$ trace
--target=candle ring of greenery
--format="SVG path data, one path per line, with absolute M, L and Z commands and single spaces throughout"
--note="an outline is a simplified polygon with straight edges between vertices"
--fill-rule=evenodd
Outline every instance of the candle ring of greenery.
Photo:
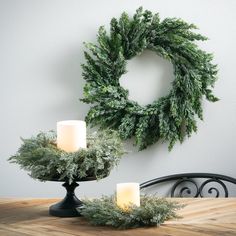
M 66 152 L 57 148 L 56 141 L 56 133 L 52 131 L 45 133 L 41 132 L 35 137 L 27 139 L 22 139 L 23 143 L 16 155 L 9 158 L 10 162 L 19 164 L 21 168 L 27 171 L 31 177 L 43 181 L 57 180 L 62 181 L 66 181 L 70 183 L 74 181 L 88 177 L 93 177 L 97 179 L 103 178 L 109 175 L 113 167 L 117 165 L 122 155 L 125 153 L 122 142 L 116 131 L 107 129 L 103 131 L 93 133 L 87 137 L 87 141 L 88 145 L 87 149 L 81 149 L 76 152 Z
M 217 77 L 217 65 L 212 64 L 213 55 L 199 49 L 195 41 L 203 41 L 208 39 L 200 34 L 193 32 L 197 28 L 194 24 L 190 24 L 180 19 L 172 18 L 167 18 L 161 21 L 158 14 L 154 14 L 150 11 L 139 8 L 131 19 L 125 11 L 119 19 L 113 18 L 110 23 L 110 33 L 108 34 L 104 27 L 100 27 L 97 38 L 98 45 L 88 43 L 86 46 L 90 52 L 85 52 L 86 63 L 82 65 L 83 71 L 83 77 L 86 82 L 84 89 L 84 98 L 80 100 L 86 103 L 93 104 L 86 117 L 86 121 L 93 126 L 97 125 L 102 128 L 109 127 L 118 130 L 123 139 L 128 139 L 134 136 L 136 144 L 140 150 L 144 149 L 148 146 L 160 140 L 169 142 L 169 151 L 177 141 L 183 142 L 185 136 L 190 137 L 192 133 L 197 131 L 196 116 L 203 120 L 203 111 L 201 102 L 204 96 L 209 101 L 214 102 L 218 100 L 212 93 L 212 89 Z M 173 81 L 171 90 L 167 96 L 162 97 L 151 104 L 144 106 L 139 105 L 137 102 L 128 99 L 129 91 L 120 86 L 119 79 L 126 71 L 127 61 L 149 49 L 173 64 L 175 80 Z
M 165 221 L 169 219 L 178 218 L 180 217 L 176 213 L 176 211 L 184 206 L 172 200 L 168 200 L 151 195 L 142 195 L 141 198 L 141 202 L 140 207 L 133 205 L 128 205 L 124 210 L 117 206 L 115 196 L 107 197 L 109 196 L 104 196 L 100 199 L 87 200 L 83 200 L 83 205 L 77 209 L 82 216 L 83 216 L 94 225 L 109 226 L 121 229 L 135 228 L 149 226 L 158 226 Z

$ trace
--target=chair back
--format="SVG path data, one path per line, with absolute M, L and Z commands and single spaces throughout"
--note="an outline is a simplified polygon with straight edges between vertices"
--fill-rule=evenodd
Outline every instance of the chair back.
M 150 187 L 159 187 L 156 185 L 163 183 L 171 183 L 170 196 L 173 197 L 217 197 L 215 198 L 222 197 L 229 197 L 229 190 L 231 190 L 228 184 L 233 184 L 234 188 L 236 184 L 236 179 L 225 175 L 216 174 L 208 173 L 184 173 L 182 174 L 178 174 L 161 177 L 150 180 L 145 182 L 140 185 L 140 190 L 146 190 Z

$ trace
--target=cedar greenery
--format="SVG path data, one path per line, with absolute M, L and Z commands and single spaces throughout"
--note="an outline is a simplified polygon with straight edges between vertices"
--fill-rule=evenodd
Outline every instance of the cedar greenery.
M 204 96 L 208 101 L 214 102 L 218 100 L 212 93 L 212 89 L 217 77 L 217 65 L 212 64 L 213 55 L 199 49 L 195 41 L 203 41 L 208 39 L 200 34 L 194 32 L 197 27 L 193 24 L 189 24 L 180 19 L 172 18 L 167 18 L 161 21 L 158 14 L 154 14 L 146 9 L 144 12 L 141 6 L 131 19 L 125 11 L 118 20 L 113 18 L 110 23 L 110 33 L 108 34 L 104 27 L 100 27 L 97 38 L 98 45 L 88 43 L 86 46 L 90 52 L 84 51 L 86 63 L 82 65 L 83 71 L 83 77 L 86 81 L 84 89 L 84 97 L 82 101 L 94 105 L 87 114 L 86 121 L 93 126 L 98 125 L 102 128 L 109 127 L 118 130 L 123 139 L 127 139 L 135 136 L 135 143 L 140 150 L 144 149 L 148 146 L 160 140 L 169 142 L 169 149 L 170 151 L 177 141 L 183 142 L 185 136 L 190 137 L 192 133 L 197 131 L 196 115 L 203 120 L 202 100 Z M 128 99 L 129 91 L 120 86 L 119 79 L 126 71 L 126 62 L 141 53 L 145 50 L 150 50 L 168 60 L 173 64 L 175 79 L 172 84 L 172 88 L 169 94 L 161 98 L 146 106 L 141 106 L 136 102 Z
M 56 133 L 52 131 L 45 133 L 41 132 L 35 137 L 27 139 L 22 139 L 23 143 L 16 155 L 9 158 L 9 162 L 19 164 L 21 168 L 29 172 L 29 175 L 33 178 L 43 181 L 50 180 L 59 180 L 71 183 L 76 180 L 88 177 L 93 177 L 97 179 L 103 178 L 109 175 L 113 167 L 118 164 L 121 157 L 124 153 L 123 144 L 116 131 L 113 131 L 108 129 L 101 132 L 95 132 L 87 137 L 88 147 L 87 149 L 81 149 L 76 152 L 66 152 L 57 148 L 56 141 Z
M 169 219 L 178 218 L 176 211 L 177 210 L 183 207 L 183 206 L 171 200 L 167 200 L 163 198 L 159 198 L 155 196 L 149 195 L 141 196 L 141 203 L 139 207 L 132 205 L 128 205 L 125 210 L 122 209 L 117 206 L 114 196 L 104 196 L 100 199 L 87 200 L 83 200 L 83 206 L 78 209 L 82 216 L 89 220 L 93 225 L 110 226 L 121 229 L 135 228 L 139 227 L 150 226 L 158 226 L 165 221 Z

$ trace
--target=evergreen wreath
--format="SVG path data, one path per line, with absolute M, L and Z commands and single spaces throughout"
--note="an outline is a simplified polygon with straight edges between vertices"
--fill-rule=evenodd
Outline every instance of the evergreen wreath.
M 27 171 L 32 178 L 44 181 L 56 180 L 59 181 L 65 181 L 71 183 L 79 179 L 88 178 L 86 177 L 100 179 L 109 175 L 114 166 L 118 164 L 122 156 L 125 152 L 122 141 L 116 131 L 107 129 L 100 132 L 95 132 L 88 135 L 87 140 L 88 142 L 87 149 L 81 149 L 75 152 L 66 152 L 57 148 L 56 139 L 56 134 L 54 131 L 46 132 L 40 132 L 37 136 L 26 139 L 22 139 L 23 143 L 16 154 L 9 158 L 9 162 L 19 164 L 21 168 Z
M 97 38 L 98 45 L 87 43 L 86 46 L 90 52 L 84 52 L 86 63 L 82 65 L 83 73 L 83 77 L 86 81 L 84 88 L 84 98 L 80 100 L 86 103 L 95 104 L 90 109 L 85 120 L 93 126 L 99 125 L 102 128 L 109 127 L 118 130 L 120 135 L 124 139 L 128 139 L 135 135 L 135 143 L 140 150 L 144 149 L 148 146 L 160 140 L 169 142 L 169 151 L 177 141 L 183 142 L 185 136 L 190 137 L 192 133 L 197 131 L 196 116 L 203 120 L 202 100 L 204 96 L 210 102 L 218 101 L 218 98 L 213 95 L 212 90 L 214 84 L 217 78 L 217 65 L 212 64 L 213 55 L 199 49 L 197 45 L 194 41 L 200 41 L 207 40 L 207 38 L 193 31 L 198 28 L 193 24 L 189 24 L 180 19 L 172 18 L 167 18 L 161 21 L 158 14 L 154 14 L 146 9 L 144 12 L 141 6 L 131 19 L 125 11 L 118 20 L 113 18 L 110 23 L 110 34 L 107 33 L 104 27 L 100 27 Z M 136 102 L 128 99 L 129 91 L 120 86 L 119 79 L 126 71 L 126 62 L 136 56 L 142 53 L 145 49 L 153 51 L 158 55 L 170 61 L 173 65 L 175 79 L 172 84 L 172 88 L 169 94 L 143 107 Z
M 86 200 L 83 199 L 83 205 L 77 209 L 82 216 L 83 216 L 94 225 L 106 226 L 110 226 L 115 228 L 122 229 L 134 228 L 152 226 L 158 226 L 165 221 L 169 219 L 179 218 L 176 211 L 184 207 L 184 205 L 171 200 L 160 198 L 154 195 L 141 195 L 140 203 L 140 207 L 133 205 L 128 205 L 124 210 L 117 206 L 115 196 L 104 196 L 100 199 Z

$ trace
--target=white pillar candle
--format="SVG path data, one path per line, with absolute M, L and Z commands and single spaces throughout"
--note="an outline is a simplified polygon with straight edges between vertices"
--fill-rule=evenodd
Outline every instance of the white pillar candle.
M 81 148 L 86 148 L 86 124 L 84 121 L 78 120 L 68 120 L 64 121 L 61 121 L 57 122 L 57 147 L 67 152 L 75 152 L 79 150 Z
M 125 209 L 125 205 L 126 206 L 130 204 L 133 204 L 139 207 L 140 205 L 140 187 L 138 183 L 120 183 L 118 184 L 117 185 L 117 205 L 121 208 Z

